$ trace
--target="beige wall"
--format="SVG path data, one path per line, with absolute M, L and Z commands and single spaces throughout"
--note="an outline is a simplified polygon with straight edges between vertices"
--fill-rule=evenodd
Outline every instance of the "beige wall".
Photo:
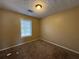
M 25 42 L 36 39 L 39 37 L 40 33 L 40 26 L 39 19 L 33 17 L 22 15 L 18 13 L 13 12 L 5 10 L 2 10 L 1 8 L 0 13 L 0 49 L 6 48 L 11 46 L 19 44 Z M 21 18 L 28 19 L 32 20 L 32 28 L 33 26 L 32 33 L 33 31 L 32 36 L 33 37 L 29 37 L 21 38 L 20 35 L 20 20 Z
M 75 7 L 75 8 L 61 12 L 47 17 L 41 20 L 42 31 L 41 29 L 42 33 L 42 37 L 49 41 L 53 42 L 60 45 L 74 50 L 79 52 L 79 7 Z

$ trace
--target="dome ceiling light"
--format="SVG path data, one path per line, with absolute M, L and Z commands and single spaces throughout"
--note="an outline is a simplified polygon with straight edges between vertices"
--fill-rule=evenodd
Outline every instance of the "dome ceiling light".
M 41 4 L 38 4 L 34 6 L 37 8 L 35 9 L 39 9 L 38 10 L 42 8 L 42 5 Z

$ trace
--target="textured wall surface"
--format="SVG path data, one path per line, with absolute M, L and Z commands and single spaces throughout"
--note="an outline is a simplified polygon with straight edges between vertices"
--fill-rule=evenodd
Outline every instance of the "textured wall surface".
M 39 29 L 40 25 L 39 20 L 36 18 L 28 16 L 22 15 L 18 13 L 13 12 L 5 10 L 2 10 L 1 8 L 0 13 L 0 49 L 7 48 L 7 47 L 15 45 L 21 43 L 28 41 L 32 39 L 35 39 L 39 37 L 40 33 L 40 27 Z M 22 18 L 27 20 L 28 19 L 32 20 L 32 37 L 28 37 L 22 38 L 19 36 L 21 35 L 20 32 L 21 28 L 20 30 L 20 19 L 22 19 Z
M 55 43 L 60 45 L 74 50 L 79 52 L 79 7 L 75 7 L 75 8 L 69 10 L 63 11 L 59 13 L 49 16 L 41 20 L 41 21 L 42 31 L 41 29 L 42 33 L 42 37 L 46 38 L 47 40 Z

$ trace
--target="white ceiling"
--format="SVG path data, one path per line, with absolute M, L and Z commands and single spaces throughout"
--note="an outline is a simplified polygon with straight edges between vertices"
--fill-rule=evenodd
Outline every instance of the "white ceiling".
M 79 0 L 0 0 L 0 8 L 1 6 L 7 9 L 21 13 L 32 16 L 40 18 L 42 18 L 55 13 L 58 12 L 71 8 L 77 6 L 79 6 Z M 35 5 L 38 4 L 40 4 L 44 7 L 40 10 L 35 9 Z M 27 11 L 30 10 L 28 9 L 33 10 L 33 13 Z

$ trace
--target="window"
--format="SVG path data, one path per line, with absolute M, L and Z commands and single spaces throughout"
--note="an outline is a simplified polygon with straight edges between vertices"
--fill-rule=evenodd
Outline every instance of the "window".
M 33 36 L 32 35 L 32 21 L 30 20 L 22 20 L 20 21 L 21 25 L 21 37 Z

